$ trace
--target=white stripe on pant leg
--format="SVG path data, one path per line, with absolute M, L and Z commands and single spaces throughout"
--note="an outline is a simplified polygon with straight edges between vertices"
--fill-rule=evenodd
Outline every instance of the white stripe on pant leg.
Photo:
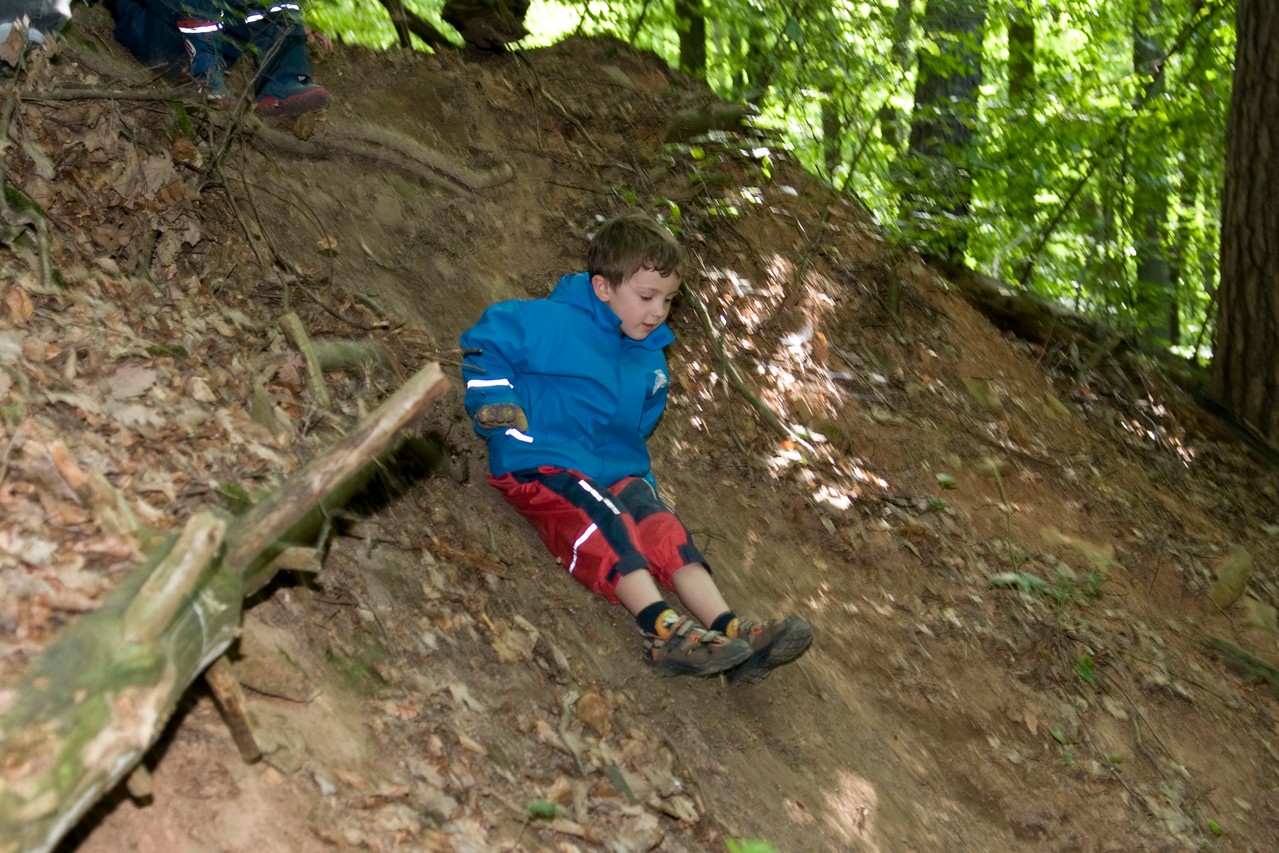
M 621 512 L 616 505 L 610 498 L 603 495 L 584 480 L 579 480 L 578 485 L 584 490 L 598 501 L 603 504 L 615 515 L 621 516 Z
M 579 547 L 598 529 L 596 524 L 592 523 L 585 531 L 575 542 L 573 548 L 573 557 L 567 571 L 571 574 L 574 572 L 577 560 Z

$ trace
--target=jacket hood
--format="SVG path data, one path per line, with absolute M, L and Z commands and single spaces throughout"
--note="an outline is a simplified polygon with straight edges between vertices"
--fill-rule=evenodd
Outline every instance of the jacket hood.
M 621 320 L 609 306 L 597 297 L 591 284 L 589 272 L 579 272 L 563 276 L 558 282 L 548 298 L 552 301 L 571 305 L 587 312 L 601 328 L 613 331 L 620 335 Z M 674 341 L 674 334 L 664 322 L 645 338 L 639 341 L 630 341 L 635 345 L 650 349 L 661 349 Z

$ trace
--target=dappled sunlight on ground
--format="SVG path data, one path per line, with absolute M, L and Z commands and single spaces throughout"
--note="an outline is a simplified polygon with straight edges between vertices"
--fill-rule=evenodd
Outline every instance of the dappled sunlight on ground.
M 878 797 L 874 786 L 867 780 L 851 772 L 840 773 L 832 791 L 827 795 L 828 821 L 833 829 L 849 844 L 857 843 L 860 849 L 876 851 L 882 849 L 875 839 L 875 814 L 878 803 Z

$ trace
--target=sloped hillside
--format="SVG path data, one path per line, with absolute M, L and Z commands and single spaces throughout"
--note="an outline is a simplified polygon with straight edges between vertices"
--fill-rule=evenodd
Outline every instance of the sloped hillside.
M 655 676 L 643 665 L 633 620 L 578 589 L 484 481 L 484 453 L 454 391 L 437 403 L 380 480 L 327 526 L 318 573 L 288 572 L 248 603 L 232 658 L 263 758 L 246 764 L 205 687 L 195 686 L 129 791 L 115 790 L 62 842 L 64 851 L 724 850 L 729 840 L 766 839 L 779 850 L 1269 850 L 1279 832 L 1275 625 L 1276 475 L 1138 357 L 1077 347 L 1049 350 L 1003 335 L 910 253 L 886 243 L 866 210 L 804 175 L 776 141 L 752 129 L 667 142 L 671 128 L 715 105 L 709 92 L 617 42 L 583 39 L 512 56 L 317 53 L 318 74 L 336 100 L 316 126 L 261 126 L 181 105 L 113 44 L 101 8 L 78 9 L 66 46 L 5 85 L 6 181 L 46 214 L 47 232 L 6 216 L 0 332 L 0 687 L 8 688 L 49 642 L 140 564 L 147 531 L 175 529 L 204 505 L 236 510 L 346 431 L 420 365 L 437 360 L 457 380 L 457 336 L 493 300 L 541 295 L 578 261 L 597 218 L 639 207 L 665 216 L 691 251 L 690 292 L 676 311 L 671 405 L 653 443 L 657 480 L 706 549 L 730 602 L 749 614 L 800 613 L 816 626 L 810 653 L 753 688 Z M 293 312 L 313 342 L 340 342 L 377 355 L 330 368 L 320 398 L 280 318 Z M 1247 594 L 1234 603 L 1213 583 L 1248 557 Z

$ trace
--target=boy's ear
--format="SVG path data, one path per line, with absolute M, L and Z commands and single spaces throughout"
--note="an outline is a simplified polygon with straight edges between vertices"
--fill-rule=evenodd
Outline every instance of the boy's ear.
M 601 301 L 608 302 L 611 298 L 613 292 L 613 288 L 605 277 L 599 274 L 595 274 L 590 279 L 595 294 Z

